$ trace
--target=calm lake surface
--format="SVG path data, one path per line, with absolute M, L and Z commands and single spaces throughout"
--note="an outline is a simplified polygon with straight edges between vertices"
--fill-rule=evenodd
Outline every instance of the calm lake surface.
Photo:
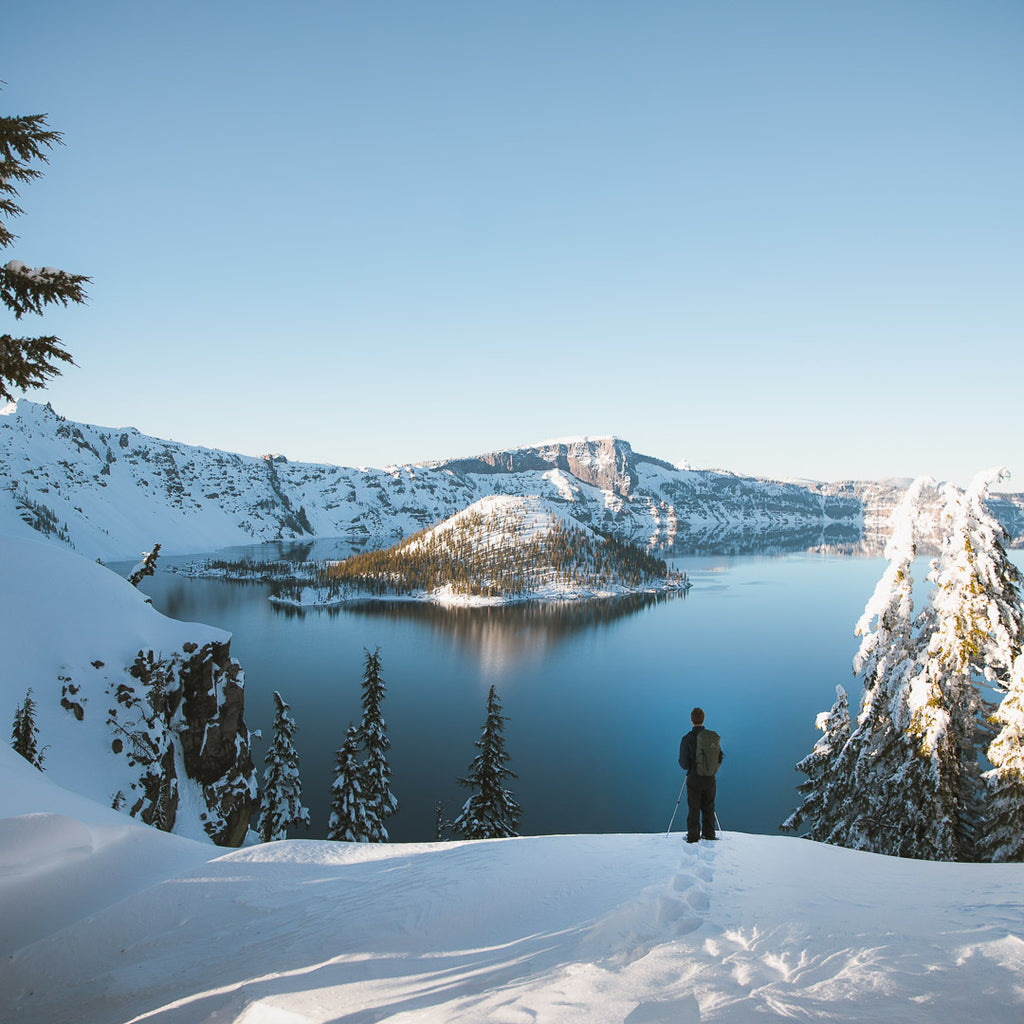
M 688 595 L 646 603 L 444 611 L 430 606 L 394 604 L 330 611 L 284 612 L 268 602 L 268 586 L 189 579 L 164 570 L 141 585 L 159 610 L 177 619 L 212 624 L 233 633 L 232 652 L 246 670 L 246 724 L 265 735 L 253 744 L 259 772 L 273 722 L 272 692 L 279 689 L 297 721 L 304 802 L 311 808 L 312 828 L 299 837 L 322 838 L 326 831 L 334 757 L 350 721 L 359 721 L 364 648 L 381 648 L 394 792 L 402 807 L 387 824 L 393 841 L 432 840 L 436 805 L 443 800 L 453 817 L 467 795 L 457 784 L 476 752 L 488 689 L 494 684 L 508 716 L 505 735 L 516 779 L 509 785 L 524 810 L 520 826 L 524 834 L 654 832 L 666 830 L 683 780 L 676 754 L 693 705 L 705 707 L 708 726 L 720 732 L 726 757 L 719 774 L 718 813 L 723 829 L 773 834 L 797 802 L 795 764 L 815 742 L 814 716 L 832 705 L 836 683 L 845 685 L 856 708 L 850 663 L 858 644 L 852 630 L 884 567 L 883 559 L 804 553 L 775 556 L 687 556 L 668 559 L 695 583 Z M 226 557 L 278 557 L 279 545 L 231 549 Z M 331 557 L 346 550 L 318 542 L 311 557 Z M 309 558 L 308 544 L 296 554 Z

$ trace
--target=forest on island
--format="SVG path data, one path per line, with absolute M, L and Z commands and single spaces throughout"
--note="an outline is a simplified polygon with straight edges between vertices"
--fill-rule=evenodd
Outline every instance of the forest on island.
M 325 567 L 322 575 L 326 584 L 350 584 L 376 595 L 430 592 L 449 586 L 456 594 L 484 597 L 519 598 L 545 588 L 604 590 L 621 586 L 637 588 L 673 578 L 666 563 L 635 545 L 570 524 L 550 513 L 540 527 L 529 525 L 525 507 L 501 508 L 484 512 L 472 508 L 440 527 L 420 531 L 388 549 L 364 552 Z

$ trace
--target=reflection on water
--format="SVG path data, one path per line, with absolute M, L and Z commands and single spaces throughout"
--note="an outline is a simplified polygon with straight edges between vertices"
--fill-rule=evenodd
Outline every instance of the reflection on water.
M 862 553 L 874 556 L 883 553 L 884 539 L 867 540 L 858 527 L 836 523 L 819 526 L 788 529 L 765 529 L 757 525 L 711 526 L 702 530 L 681 526 L 672 545 L 663 545 L 659 549 L 663 557 L 698 555 L 773 555 L 820 550 L 838 554 Z
M 458 646 L 467 650 L 480 661 L 488 677 L 521 663 L 540 660 L 556 646 L 584 633 L 606 628 L 619 621 L 636 616 L 654 605 L 685 598 L 685 591 L 663 594 L 629 595 L 621 598 L 589 601 L 520 603 L 504 606 L 446 608 L 420 602 L 363 602 L 345 606 L 341 613 L 370 618 L 389 618 L 399 622 L 405 621 L 435 630 L 444 630 Z
M 711 524 L 704 528 L 693 528 L 681 523 L 673 544 L 659 543 L 653 547 L 664 558 L 718 555 L 730 556 L 795 554 L 808 551 L 875 556 L 883 554 L 885 537 L 865 536 L 859 527 L 838 523 L 801 527 L 767 529 L 755 523 L 727 525 Z M 372 547 L 387 546 L 388 542 L 355 544 L 347 538 L 317 538 L 306 540 L 294 540 L 235 546 L 204 554 L 161 558 L 161 565 L 200 561 L 205 558 L 259 562 L 280 560 L 295 563 L 341 560 Z M 644 538 L 634 538 L 634 542 L 643 545 Z
M 213 581 L 195 580 L 165 573 L 161 575 L 160 610 L 170 617 L 184 621 L 197 621 L 195 614 L 197 589 L 203 592 L 203 607 L 219 617 L 247 608 L 255 601 L 267 601 L 269 589 L 266 585 L 253 583 L 237 583 L 227 586 L 209 585 Z

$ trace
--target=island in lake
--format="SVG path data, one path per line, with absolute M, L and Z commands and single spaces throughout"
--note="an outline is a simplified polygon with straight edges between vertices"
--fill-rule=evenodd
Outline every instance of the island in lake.
M 565 514 L 563 507 L 539 497 L 495 495 L 480 500 L 436 526 L 415 533 L 387 549 L 362 552 L 343 560 L 292 569 L 285 574 L 273 564 L 257 568 L 251 563 L 210 563 L 201 574 L 248 580 L 259 578 L 271 581 L 273 602 L 299 607 L 332 607 L 357 600 L 412 600 L 448 605 L 493 605 L 532 601 L 575 601 L 612 598 L 647 593 L 685 592 L 691 585 L 686 576 L 670 569 L 665 561 L 632 544 L 579 523 Z

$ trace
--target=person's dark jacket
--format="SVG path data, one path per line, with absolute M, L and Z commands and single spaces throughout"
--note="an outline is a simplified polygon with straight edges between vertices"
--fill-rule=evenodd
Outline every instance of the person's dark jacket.
M 680 744 L 679 757 L 679 765 L 688 774 L 696 769 L 696 758 L 697 734 L 705 728 L 703 725 L 693 727 L 691 731 L 683 736 Z M 719 764 L 724 757 L 724 752 L 720 751 L 719 756 Z

